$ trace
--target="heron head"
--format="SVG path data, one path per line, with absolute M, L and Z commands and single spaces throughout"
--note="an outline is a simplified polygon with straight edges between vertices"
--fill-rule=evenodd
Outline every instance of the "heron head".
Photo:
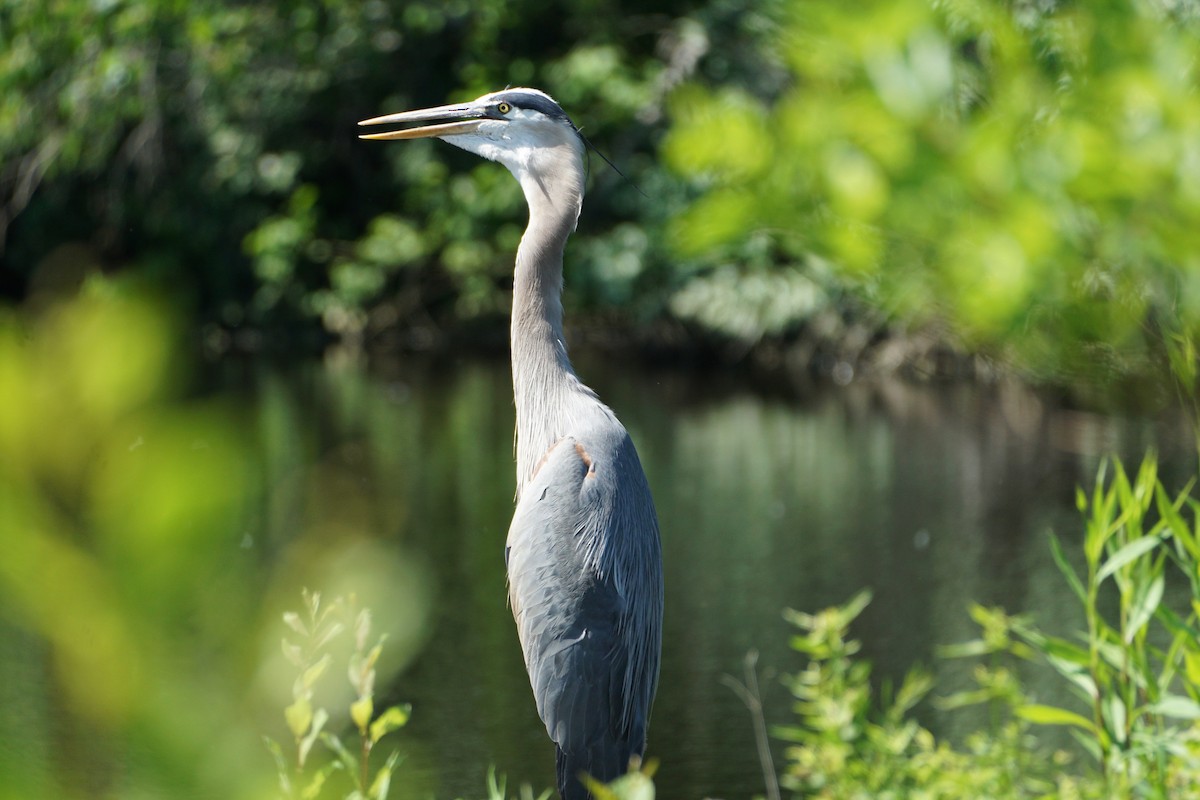
M 362 121 L 360 125 L 431 123 L 382 133 L 364 134 L 359 138 L 375 140 L 399 140 L 435 137 L 488 159 L 503 163 L 523 183 L 528 176 L 539 180 L 551 171 L 563 169 L 563 158 L 581 171 L 585 145 L 577 128 L 558 104 L 547 93 L 531 88 L 512 88 L 482 96 L 473 101 L 387 115 Z

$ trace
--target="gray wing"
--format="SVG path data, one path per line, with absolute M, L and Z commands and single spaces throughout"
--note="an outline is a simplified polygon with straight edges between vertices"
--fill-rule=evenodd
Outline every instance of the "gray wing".
M 508 536 L 506 553 L 510 599 L 540 716 L 572 770 L 583 769 L 606 781 L 624 772 L 630 754 L 642 754 L 659 667 L 662 597 L 661 557 L 656 516 L 642 468 L 627 433 L 618 427 L 560 439 L 523 491 Z

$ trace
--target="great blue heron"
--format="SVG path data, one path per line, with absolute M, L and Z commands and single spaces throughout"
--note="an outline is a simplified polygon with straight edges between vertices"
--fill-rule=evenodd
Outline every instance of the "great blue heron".
M 505 549 L 510 600 L 538 711 L 557 750 L 558 787 L 566 800 L 588 797 L 578 777 L 583 772 L 607 782 L 627 770 L 631 757 L 643 754 L 660 661 L 663 590 L 659 533 L 651 493 L 630 436 L 614 414 L 574 373 L 563 338 L 561 295 L 564 245 L 576 225 L 583 200 L 585 140 L 554 99 L 537 89 L 515 88 L 485 95 L 473 101 L 377 117 L 359 124 L 435 123 L 362 137 L 389 140 L 435 137 L 506 166 L 520 183 L 529 208 L 529 222 L 516 254 L 511 331 L 512 372 L 516 411 L 517 502 Z

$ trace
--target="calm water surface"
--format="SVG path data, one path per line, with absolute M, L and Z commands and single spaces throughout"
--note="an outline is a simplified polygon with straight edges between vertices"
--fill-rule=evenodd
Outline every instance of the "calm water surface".
M 661 798 L 747 797 L 764 792 L 748 712 L 721 677 L 739 674 L 746 651 L 758 649 L 769 723 L 787 723 L 790 703 L 778 676 L 799 669 L 801 658 L 788 650 L 783 608 L 817 610 L 871 587 L 875 598 L 855 630 L 880 677 L 899 677 L 916 661 L 934 669 L 942 692 L 965 687 L 971 665 L 935 659 L 934 646 L 973 637 L 966 607 L 971 600 L 1030 612 L 1052 628 L 1072 625 L 1074 610 L 1048 555 L 1048 530 L 1071 542 L 1080 530 L 1073 500 L 1076 484 L 1090 484 L 1099 455 L 1114 450 L 1138 459 L 1144 447 L 1157 442 L 1169 470 L 1191 466 L 1162 426 L 1052 410 L 1021 386 L 915 386 L 892 382 L 809 389 L 749 385 L 737 374 L 624 367 L 607 359 L 578 357 L 579 372 L 620 415 L 634 439 L 653 490 L 661 522 L 667 593 L 662 672 L 648 752 L 662 760 L 657 781 Z M 432 594 L 420 646 L 383 694 L 413 703 L 413 720 L 403 733 L 405 797 L 481 797 L 489 764 L 538 791 L 554 783 L 553 749 L 535 712 L 506 598 L 502 550 L 513 505 L 512 402 L 507 361 L 364 362 L 336 356 L 321 363 L 278 369 L 258 364 L 224 364 L 214 382 L 244 400 L 262 430 L 269 495 L 261 533 L 246 546 L 269 548 L 318 517 L 337 518 L 409 558 Z M 940 732 L 953 736 L 973 721 L 924 708 L 922 719 Z

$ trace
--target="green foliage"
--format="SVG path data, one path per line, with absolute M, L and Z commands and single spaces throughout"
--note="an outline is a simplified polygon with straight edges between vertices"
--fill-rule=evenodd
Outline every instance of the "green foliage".
M 51 720 L 42 713 L 24 721 L 18 740 L 45 742 L 45 758 L 20 758 L 21 748 L 0 747 L 1 797 L 74 797 L 192 788 L 231 798 L 256 796 L 262 775 L 238 753 L 254 736 L 238 719 L 235 697 L 245 678 L 239 668 L 240 644 L 255 638 L 246 626 L 245 566 L 230 543 L 256 486 L 242 432 L 227 412 L 211 404 L 178 400 L 176 334 L 162 306 L 126 284 L 89 283 L 78 299 L 31 312 L 0 311 L 0 542 L 0 623 L 27 643 L 5 654 L 41 680 L 16 686 L 31 704 L 60 708 Z M 105 746 L 144 754 L 119 770 L 104 765 L 80 772 L 63 731 L 83 730 Z M 215 757 L 226 764 L 219 774 L 199 765 Z
M 369 540 L 369 524 L 347 531 L 309 522 L 269 547 L 272 559 L 259 558 L 271 527 L 262 520 L 261 462 L 245 420 L 223 403 L 182 396 L 187 369 L 167 304 L 131 283 L 91 280 L 74 299 L 49 300 L 22 310 L 0 310 L 0 537 L 0 621 L 6 647 L 1 665 L 10 693 L 29 705 L 2 731 L 0 798 L 200 795 L 238 799 L 270 797 L 273 779 L 257 742 L 282 705 L 298 759 L 305 761 L 330 731 L 368 717 L 362 754 L 407 720 L 405 707 L 374 713 L 373 688 L 412 656 L 420 640 L 426 584 L 416 570 Z M 309 617 L 288 616 L 286 621 L 300 638 L 280 651 L 270 608 L 305 582 L 356 590 L 360 598 L 393 611 L 379 626 L 389 635 L 389 663 L 380 665 L 368 615 L 352 616 L 354 675 L 347 689 L 320 697 L 332 663 L 321 651 L 341 637 L 340 621 L 312 598 Z M 363 795 L 382 796 L 391 766 L 376 764 L 374 781 L 361 780 Z M 352 493 L 336 489 L 340 511 L 353 506 Z M 320 504 L 326 490 L 316 487 L 306 497 Z
M 707 187 L 703 197 L 674 223 L 673 236 L 684 253 L 710 252 L 742 242 L 752 231 L 766 231 L 797 261 L 817 254 L 835 265 L 839 281 L 896 321 L 909 325 L 945 321 L 965 344 L 1007 354 L 1031 374 L 1072 378 L 1148 371 L 1147 354 L 1162 357 L 1164 338 L 1193 342 L 1200 328 L 1200 274 L 1195 235 L 1200 226 L 1200 98 L 1194 90 L 1200 54 L 1200 9 L 1192 2 L 1165 5 L 1134 0 L 1101 4 L 1004 2 L 997 0 L 871 2 L 849 6 L 793 0 L 776 40 L 794 81 L 779 97 L 766 104 L 742 90 L 687 85 L 672 96 L 674 123 L 664 153 L 675 169 Z
M 800 724 L 779 728 L 777 734 L 795 744 L 786 751 L 788 763 L 783 779 L 785 786 L 812 798 L 883 798 L 1038 797 L 1053 787 L 1052 777 L 1062 758 L 1036 750 L 1029 740 L 1026 723 L 1013 721 L 991 735 L 979 733 L 970 736 L 967 751 L 956 751 L 908 716 L 910 711 L 932 688 L 931 676 L 920 670 L 911 671 L 896 690 L 885 689 L 884 697 L 877 703 L 870 682 L 870 664 L 854 658 L 861 644 L 849 638 L 849 626 L 870 602 L 870 593 L 862 592 L 842 607 L 830 608 L 813 615 L 792 611 L 786 616 L 799 630 L 791 645 L 809 659 L 807 668 L 787 681 L 796 701 L 793 707 Z
M 1059 568 L 1082 606 L 1088 629 L 1075 641 L 1049 636 L 1027 620 L 977 608 L 972 612 L 995 633 L 950 651 L 954 655 L 1005 653 L 1046 664 L 1063 680 L 1063 689 L 1077 700 L 1075 709 L 1023 700 L 1013 707 L 1017 716 L 1040 725 L 1066 725 L 1100 767 L 1107 791 L 1127 796 L 1136 790 L 1145 796 L 1166 798 L 1200 778 L 1200 755 L 1195 749 L 1200 706 L 1200 637 L 1196 630 L 1200 611 L 1200 576 L 1196 536 L 1200 523 L 1199 506 L 1189 496 L 1190 486 L 1172 498 L 1157 479 L 1154 458 L 1147 457 L 1132 482 L 1117 461 L 1110 482 L 1102 466 L 1090 498 L 1080 491 L 1077 503 L 1087 523 L 1082 547 L 1086 572 L 1081 577 L 1055 539 L 1054 552 Z M 1167 594 L 1168 579 L 1179 591 Z M 1184 509 L 1191 509 L 1192 522 L 1185 520 Z
M 813 797 L 1167 798 L 1183 796 L 1200 781 L 1200 563 L 1197 559 L 1200 505 L 1189 497 L 1190 486 L 1172 498 L 1157 479 L 1154 459 L 1148 456 L 1132 481 L 1115 461 L 1111 481 L 1102 465 L 1091 497 L 1079 492 L 1079 509 L 1087 523 L 1081 549 L 1086 572 L 1081 576 L 1056 539 L 1054 557 L 1080 604 L 1088 628 L 1070 639 L 1049 635 L 1030 619 L 975 605 L 969 611 L 980 628 L 980 638 L 943 648 L 943 657 L 987 658 L 975 670 L 976 687 L 936 700 L 944 710 L 984 704 L 990 708 L 991 729 L 969 734 L 964 751 L 938 741 L 907 714 L 932 686 L 927 674 L 912 672 L 898 689 L 875 702 L 868 663 L 854 659 L 860 644 L 849 638 L 849 626 L 871 598 L 863 592 L 845 605 L 812 615 L 789 611 L 788 618 L 800 630 L 792 646 L 810 659 L 806 669 L 789 680 L 799 724 L 778 731 L 799 746 L 788 749 L 787 785 Z M 1048 750 L 1035 736 L 1039 728 L 1064 726 L 1093 760 L 1079 766 L 1067 752 Z M 1021 682 L 1019 666 L 1032 663 L 1046 666 L 1060 681 L 1047 702 L 1030 694 Z
M 306 590 L 302 591 L 304 616 L 290 610 L 283 615 L 283 622 L 300 638 L 298 644 L 285 637 L 281 650 L 297 672 L 292 691 L 293 702 L 284 709 L 285 719 L 294 739 L 295 755 L 290 764 L 278 743 L 266 736 L 267 747 L 275 759 L 282 796 L 310 800 L 331 796 L 325 791 L 331 775 L 339 770 L 348 776 L 349 789 L 336 790 L 347 800 L 386 800 L 401 753 L 394 749 L 381 767 L 372 771 L 370 760 L 372 750 L 381 738 L 407 724 L 411 713 L 411 705 L 390 706 L 373 720 L 376 667 L 386 637 L 381 637 L 368 649 L 371 621 L 369 608 L 356 609 L 356 598 L 338 598 L 323 606 L 320 594 Z M 353 635 L 353 649 L 349 652 L 347 671 L 355 695 L 348 708 L 349 718 L 359 736 L 358 756 L 351 753 L 339 736 L 324 729 L 330 715 L 314 701 L 317 684 L 335 659 L 334 644 L 349 629 Z M 314 768 L 309 758 L 319 738 L 332 757 Z
M 336 335 L 356 337 L 399 325 L 430 328 L 448 318 L 496 318 L 506 309 L 512 258 L 526 216 L 518 187 L 506 172 L 435 141 L 392 146 L 357 141 L 356 121 L 376 114 L 472 96 L 508 85 L 539 85 L 555 95 L 593 139 L 650 196 L 645 201 L 594 158 L 587 216 L 571 247 L 568 303 L 578 307 L 627 306 L 642 317 L 658 312 L 678 277 L 662 233 L 667 218 L 688 199 L 649 154 L 662 130 L 665 96 L 678 81 L 703 70 L 752 76 L 756 87 L 767 88 L 778 75 L 756 67 L 767 13 L 718 0 L 699 5 L 582 0 L 462 3 L 328 0 L 320 3 L 123 2 L 0 0 L 0 253 L 6 272 L 0 292 L 32 293 L 60 279 L 51 268 L 52 254 L 63 243 L 82 243 L 101 261 L 148 273 L 221 326 L 318 325 Z M 713 42 L 723 43 L 720 56 L 701 61 Z
M 594 158 L 587 212 L 568 256 L 567 305 L 575 310 L 621 309 L 635 322 L 670 315 L 698 332 L 749 345 L 806 331 L 833 342 L 884 326 L 944 329 L 961 345 L 1009 356 L 1031 375 L 1069 383 L 1194 365 L 1200 295 L 1194 231 L 1200 218 L 1200 105 L 1193 88 L 1200 16 L 1194 2 L 1020 3 L 987 0 L 873 2 L 843 9 L 807 0 L 631 4 L 621 0 L 499 3 L 327 2 L 298 9 L 287 3 L 0 1 L 0 292 L 32 294 L 66 279 L 54 269 L 61 245 L 82 243 L 103 265 L 130 264 L 222 326 L 308 325 L 352 340 L 398 326 L 435 331 L 460 318 L 496 323 L 506 309 L 511 263 L 524 217 L 519 189 L 504 171 L 433 141 L 390 146 L 357 141 L 354 123 L 364 117 L 526 83 L 546 87 L 647 195 L 642 198 Z M 666 131 L 661 163 L 651 156 Z
M 645 764 L 635 761 L 626 774 L 613 780 L 606 785 L 586 775 L 583 782 L 595 800 L 655 800 L 655 788 L 652 778 L 657 768 L 657 762 L 651 760 Z

